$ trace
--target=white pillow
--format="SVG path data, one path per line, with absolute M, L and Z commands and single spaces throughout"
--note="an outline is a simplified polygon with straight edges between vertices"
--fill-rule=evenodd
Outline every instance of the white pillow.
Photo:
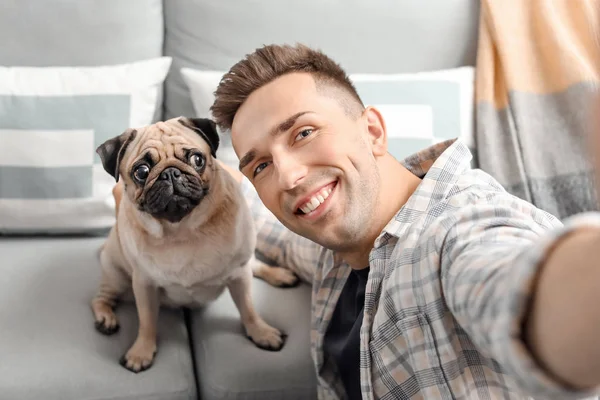
M 435 143 L 453 138 L 460 138 L 472 151 L 474 147 L 474 86 L 475 72 L 473 67 L 468 66 L 458 68 L 426 72 L 390 74 L 351 74 L 350 78 L 354 83 L 358 93 L 365 104 L 375 106 L 382 112 L 388 131 L 389 152 L 397 159 L 401 160 Z M 182 68 L 181 73 L 190 91 L 195 111 L 199 117 L 210 117 L 209 109 L 214 100 L 214 92 L 225 72 L 217 71 L 202 71 L 189 68 Z
M 189 68 L 182 68 L 181 73 L 184 81 L 188 87 L 196 117 L 203 118 L 212 118 L 210 110 L 215 98 L 214 93 L 217 88 L 220 81 L 225 72 L 215 71 L 202 71 Z M 219 128 L 218 130 L 220 137 L 220 143 L 216 158 L 233 168 L 237 169 L 239 164 L 239 160 L 234 151 L 231 142 L 231 136 L 226 132 L 222 132 Z
M 83 233 L 104 231 L 114 223 L 114 201 L 111 192 L 116 180 L 103 169 L 95 149 L 104 141 L 121 133 L 129 127 L 143 126 L 152 122 L 162 104 L 162 86 L 172 62 L 170 56 L 118 65 L 85 67 L 0 67 L 0 233 Z

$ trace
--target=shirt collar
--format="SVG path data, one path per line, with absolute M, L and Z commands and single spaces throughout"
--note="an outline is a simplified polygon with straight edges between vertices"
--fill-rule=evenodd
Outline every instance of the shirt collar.
M 413 221 L 424 212 L 432 207 L 437 203 L 447 197 L 449 191 L 459 177 L 467 170 L 471 168 L 472 155 L 467 146 L 461 141 L 457 139 L 451 139 L 431 146 L 408 157 L 400 162 L 411 172 L 423 180 L 404 205 L 385 227 L 375 242 L 375 249 L 386 243 L 390 236 L 399 237 L 409 225 Z

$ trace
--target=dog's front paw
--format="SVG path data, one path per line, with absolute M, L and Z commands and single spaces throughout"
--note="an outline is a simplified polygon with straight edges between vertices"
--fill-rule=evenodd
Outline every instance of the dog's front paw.
M 279 330 L 269 325 L 263 321 L 258 321 L 257 323 L 249 325 L 246 330 L 248 336 L 254 343 L 258 347 L 265 350 L 274 351 L 280 351 L 284 345 L 286 336 Z
M 121 359 L 120 364 L 127 369 L 136 373 L 141 372 L 148 369 L 152 366 L 154 358 L 156 354 L 156 342 L 152 340 L 145 340 L 138 338 L 133 345 Z
M 111 335 L 115 333 L 119 330 L 119 326 L 117 318 L 115 314 L 110 306 L 101 302 L 94 302 L 92 305 L 95 321 L 95 326 L 96 330 L 105 335 Z

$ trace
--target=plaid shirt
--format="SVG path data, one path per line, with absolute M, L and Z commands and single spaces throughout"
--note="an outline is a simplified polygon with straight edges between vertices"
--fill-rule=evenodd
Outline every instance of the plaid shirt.
M 380 234 L 370 254 L 370 272 L 365 294 L 364 315 L 360 336 L 360 370 L 363 399 L 524 399 L 528 398 L 561 399 L 580 398 L 591 393 L 574 393 L 551 379 L 535 362 L 522 341 L 521 323 L 531 293 L 536 267 L 550 246 L 567 232 L 585 224 L 600 226 L 598 215 L 583 215 L 562 224 L 553 216 L 508 193 L 488 174 L 470 168 L 471 154 L 461 141 L 447 141 L 433 146 L 404 160 L 403 164 L 423 180 L 415 192 Z M 259 235 L 258 251 L 275 263 L 290 267 L 304 279 L 313 283 L 311 336 L 311 351 L 318 377 L 319 399 L 343 399 L 345 394 L 334 364 L 323 352 L 323 340 L 340 294 L 350 269 L 330 251 L 285 229 L 263 205 L 250 184 L 246 180 L 242 186 L 255 217 Z

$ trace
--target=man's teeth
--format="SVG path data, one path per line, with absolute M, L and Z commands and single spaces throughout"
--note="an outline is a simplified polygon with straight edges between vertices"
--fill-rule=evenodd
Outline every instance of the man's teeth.
M 306 214 L 307 214 L 313 211 L 317 208 L 328 198 L 331 193 L 333 189 L 329 188 L 330 189 L 324 189 L 319 192 L 315 195 L 306 203 L 299 209 Z

